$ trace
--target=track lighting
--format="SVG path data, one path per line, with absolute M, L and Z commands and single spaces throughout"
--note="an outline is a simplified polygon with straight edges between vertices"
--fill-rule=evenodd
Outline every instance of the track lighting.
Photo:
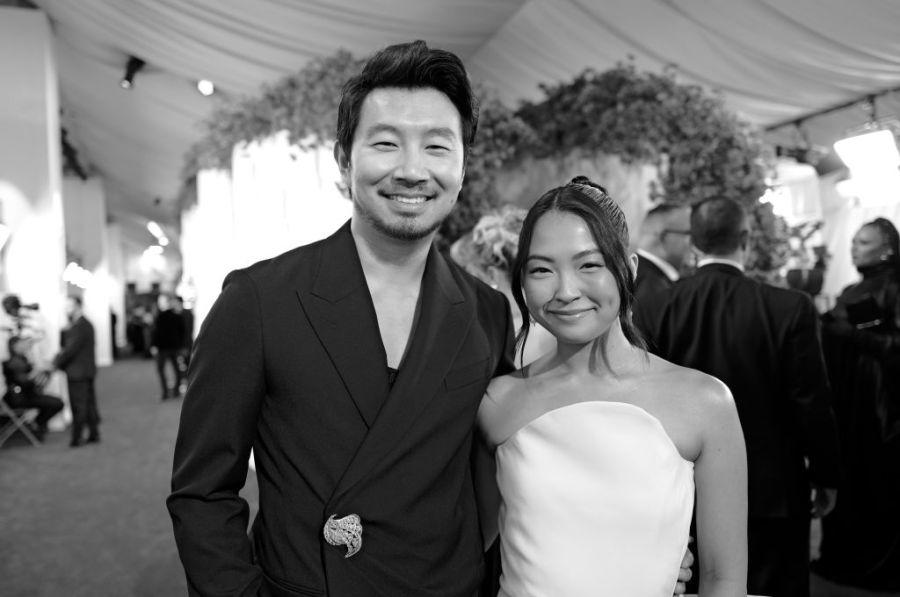
M 215 86 L 213 82 L 207 79 L 203 79 L 197 82 L 197 90 L 204 96 L 208 96 L 212 95 L 215 91 Z
M 134 82 L 134 76 L 145 66 L 145 62 L 141 59 L 134 56 L 129 56 L 124 77 L 120 80 L 120 86 L 124 89 L 132 89 Z

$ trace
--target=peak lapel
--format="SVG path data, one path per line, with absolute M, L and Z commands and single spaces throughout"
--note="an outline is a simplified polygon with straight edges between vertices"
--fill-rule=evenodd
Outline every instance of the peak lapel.
M 311 288 L 297 290 L 301 305 L 324 348 L 328 353 L 344 384 L 367 426 L 371 427 L 385 399 L 388 387 L 387 381 L 386 358 L 374 308 L 348 224 L 323 243 L 319 258 L 318 269 Z
M 368 474 L 406 435 L 408 430 L 435 396 L 445 376 L 453 363 L 474 319 L 475 313 L 473 300 L 467 301 L 443 257 L 432 246 L 423 279 L 422 298 L 422 311 L 414 332 L 414 336 L 395 383 L 376 420 L 332 496 L 332 503 L 344 495 Z

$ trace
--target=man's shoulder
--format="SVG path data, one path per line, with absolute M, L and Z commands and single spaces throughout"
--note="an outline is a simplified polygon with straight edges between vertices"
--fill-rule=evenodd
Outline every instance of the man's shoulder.
M 327 238 L 296 247 L 273 257 L 258 261 L 246 267 L 233 270 L 226 279 L 233 279 L 240 276 L 246 276 L 257 285 L 265 286 L 281 284 L 291 281 L 296 283 L 303 279 L 303 274 L 312 272 L 314 267 L 318 267 L 323 251 L 327 252 L 333 241 L 335 234 Z

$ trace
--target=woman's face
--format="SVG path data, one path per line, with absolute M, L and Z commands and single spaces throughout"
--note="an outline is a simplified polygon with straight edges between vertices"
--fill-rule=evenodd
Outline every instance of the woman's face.
M 587 225 L 580 217 L 565 212 L 552 211 L 540 216 L 535 225 L 523 276 L 523 292 L 528 310 L 537 323 L 549 330 L 561 343 L 584 344 L 591 342 L 608 331 L 619 315 L 620 297 L 615 277 L 609 269 Z
M 852 239 L 851 248 L 851 256 L 853 264 L 856 268 L 870 266 L 883 261 L 882 256 L 887 254 L 889 250 L 883 236 L 878 229 L 872 226 L 863 226 Z

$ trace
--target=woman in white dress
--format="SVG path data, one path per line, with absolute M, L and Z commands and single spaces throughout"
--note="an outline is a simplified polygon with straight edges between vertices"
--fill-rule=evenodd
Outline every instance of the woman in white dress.
M 513 295 L 524 319 L 519 341 L 528 339 L 530 317 L 556 337 L 557 348 L 520 370 L 491 382 L 477 418 L 483 441 L 494 452 L 499 503 L 492 507 L 490 492 L 481 491 L 486 546 L 499 530 L 503 573 L 500 580 L 501 597 L 562 596 L 668 597 L 672 595 L 688 536 L 696 483 L 697 529 L 701 551 L 700 596 L 746 596 L 746 456 L 741 428 L 731 394 L 725 385 L 711 376 L 675 365 L 648 353 L 630 319 L 636 257 L 627 253 L 628 235 L 624 214 L 601 187 L 580 176 L 567 185 L 548 191 L 529 211 L 523 225 L 513 272 Z

